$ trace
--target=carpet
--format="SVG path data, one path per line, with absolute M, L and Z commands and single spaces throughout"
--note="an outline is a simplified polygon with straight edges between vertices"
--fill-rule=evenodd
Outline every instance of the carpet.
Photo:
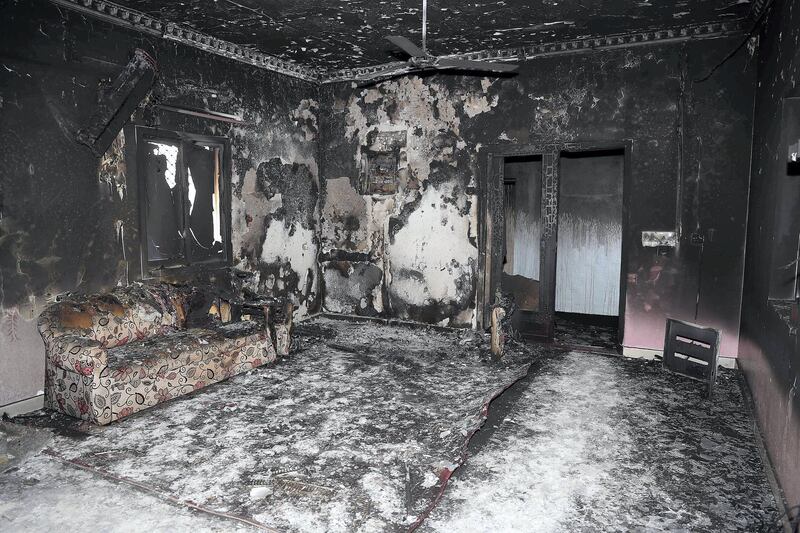
M 238 526 L 293 531 L 398 531 L 416 527 L 439 497 L 452 471 L 463 462 L 466 443 L 483 422 L 489 401 L 524 374 L 533 355 L 530 348 L 512 350 L 500 361 L 487 354 L 484 337 L 471 331 L 457 332 L 317 318 L 298 325 L 292 356 L 104 427 L 90 426 L 53 414 L 29 420 L 37 425 L 54 428 L 55 436 L 43 455 L 20 466 L 16 478 L 47 479 L 49 468 L 66 469 L 75 468 L 101 476 L 127 491 L 131 486 L 165 501 L 215 513 Z M 4 515 L 12 517 L 25 510 L 25 494 L 19 493 L 16 507 L 6 505 Z M 85 513 L 107 513 L 103 498 L 88 503 Z
M 770 531 L 779 513 L 767 481 L 755 437 L 753 417 L 748 413 L 735 371 L 721 369 L 713 400 L 705 397 L 705 385 L 667 372 L 654 362 L 576 352 L 554 353 L 534 363 L 528 376 L 516 384 L 497 403 L 515 397 L 502 414 L 494 404 L 490 421 L 481 431 L 483 444 L 452 479 L 446 496 L 420 530 L 441 532 L 680 531 L 705 532 L 732 531 Z

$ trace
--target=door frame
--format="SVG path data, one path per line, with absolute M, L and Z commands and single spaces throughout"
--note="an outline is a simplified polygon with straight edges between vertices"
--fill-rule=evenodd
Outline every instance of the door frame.
M 565 152 L 573 153 L 623 150 L 622 201 L 621 226 L 621 252 L 618 318 L 618 344 L 622 345 L 624 337 L 627 281 L 628 249 L 628 237 L 630 225 L 629 197 L 631 186 L 631 159 L 633 148 L 633 142 L 629 139 L 621 140 L 597 141 L 592 140 L 564 143 L 559 154 L 559 176 L 560 174 L 560 153 Z M 554 275 L 554 288 L 557 280 Z
M 562 152 L 624 150 L 622 225 L 622 238 L 619 309 L 619 344 L 624 340 L 628 252 L 627 239 L 630 226 L 629 198 L 631 187 L 631 162 L 633 143 L 630 139 L 616 140 L 583 140 L 564 142 L 548 142 L 521 144 L 496 144 L 482 147 L 479 152 L 479 191 L 483 193 L 478 195 L 478 273 L 476 297 L 476 326 L 480 329 L 488 329 L 494 293 L 500 285 L 502 262 L 494 261 L 495 251 L 503 249 L 505 233 L 503 201 L 504 161 L 510 157 L 541 156 L 542 160 L 542 229 L 540 279 L 540 314 L 549 324 L 548 337 L 552 339 L 555 301 L 558 219 L 558 205 L 560 158 Z
M 484 146 L 479 153 L 482 167 L 479 177 L 482 203 L 479 207 L 479 245 L 478 286 L 476 303 L 477 325 L 485 329 L 489 324 L 493 296 L 499 287 L 502 274 L 502 261 L 494 261 L 498 250 L 502 251 L 505 235 L 504 190 L 504 163 L 506 158 L 533 156 L 542 158 L 542 229 L 539 286 L 540 309 L 536 313 L 547 326 L 546 337 L 552 338 L 555 289 L 554 281 L 557 210 L 557 162 L 561 143 L 538 143 L 513 145 L 506 144 Z

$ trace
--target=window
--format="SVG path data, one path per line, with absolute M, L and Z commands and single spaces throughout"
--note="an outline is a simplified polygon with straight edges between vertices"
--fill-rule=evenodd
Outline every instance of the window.
M 148 268 L 188 266 L 199 264 L 228 264 L 230 253 L 230 205 L 229 194 L 230 180 L 228 166 L 229 144 L 226 138 L 199 136 L 137 127 L 137 160 L 140 185 L 140 212 L 143 267 Z

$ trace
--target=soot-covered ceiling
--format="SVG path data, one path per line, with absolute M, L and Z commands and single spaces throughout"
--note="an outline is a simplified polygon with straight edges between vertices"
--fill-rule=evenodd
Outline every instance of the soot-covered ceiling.
M 119 4 L 141 11 L 166 21 L 186 25 L 206 34 L 314 68 L 330 70 L 375 65 L 398 59 L 396 52 L 382 37 L 389 35 L 404 35 L 418 43 L 421 39 L 421 0 L 187 0 L 164 2 L 160 0 L 115 0 Z M 744 18 L 750 10 L 750 0 L 502 0 L 498 1 L 428 0 L 428 41 L 430 52 L 440 55 L 519 46 L 571 39 Z

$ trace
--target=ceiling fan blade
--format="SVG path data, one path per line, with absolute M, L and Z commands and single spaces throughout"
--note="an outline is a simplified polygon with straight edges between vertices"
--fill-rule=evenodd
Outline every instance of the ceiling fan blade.
M 401 36 L 387 36 L 386 39 L 399 48 L 408 54 L 413 57 L 426 57 L 426 53 L 422 49 L 405 37 Z
M 519 66 L 515 64 L 499 63 L 484 61 L 477 61 L 457 59 L 440 58 L 436 64 L 436 68 L 452 68 L 464 70 L 471 70 L 504 73 L 515 72 Z

